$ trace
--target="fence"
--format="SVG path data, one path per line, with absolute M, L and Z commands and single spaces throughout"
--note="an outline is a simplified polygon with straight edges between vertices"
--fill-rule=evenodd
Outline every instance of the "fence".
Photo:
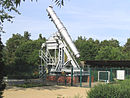
M 92 87 L 98 84 L 99 83 L 103 82 L 104 83 L 108 83 L 113 82 L 117 80 L 119 80 L 130 79 L 130 68 L 122 68 L 124 67 L 116 68 L 104 68 L 106 67 L 100 68 L 95 68 L 97 67 L 93 68 L 82 68 L 81 67 L 80 72 L 74 72 L 72 67 L 71 72 L 71 74 L 67 74 L 64 72 L 63 72 L 60 74 L 55 75 L 47 74 L 46 77 L 47 78 L 41 79 L 40 80 L 38 76 L 8 76 L 8 80 L 13 81 L 9 84 L 14 84 L 25 83 L 26 80 L 27 81 L 32 81 L 30 82 L 34 81 L 38 83 L 40 82 L 44 84 L 45 82 L 45 85 L 58 85 L 71 86 L 88 87 Z M 15 79 L 16 81 L 15 83 L 14 81 Z M 24 81 L 24 82 L 22 82 L 20 81 Z
M 69 74 L 64 72 L 61 74 L 54 75 L 48 74 L 46 77 L 46 83 L 49 85 L 60 85 L 71 86 L 75 86 L 78 87 L 76 86 L 85 87 L 91 87 L 91 81 L 92 79 L 88 77 L 91 77 L 90 72 L 91 71 L 87 68 L 82 69 L 82 68 L 78 71 L 76 73 L 72 67 L 71 71 L 71 75 L 69 72 Z
M 114 67 L 108 68 L 102 67 L 104 68 L 91 68 L 91 76 L 94 78 L 94 82 L 92 82 L 92 84 L 93 86 L 93 83 L 105 82 L 106 83 L 110 83 L 120 80 L 130 79 L 130 68 L 123 67 L 115 68 L 116 67 L 112 68 Z

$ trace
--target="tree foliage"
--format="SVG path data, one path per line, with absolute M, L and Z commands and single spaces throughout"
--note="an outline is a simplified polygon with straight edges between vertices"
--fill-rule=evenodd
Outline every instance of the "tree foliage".
M 24 40 L 25 41 L 31 40 L 30 39 L 31 34 L 27 31 L 24 32 L 24 38 L 23 36 Z
M 126 44 L 124 46 L 125 49 L 123 49 L 127 52 L 130 51 L 130 38 L 128 38 Z
M 6 62 L 6 65 L 10 65 L 15 63 L 15 53 L 17 48 L 21 45 L 24 40 L 24 37 L 17 33 L 18 34 L 14 34 L 13 33 L 12 38 L 9 38 L 11 39 L 7 40 L 6 44 L 6 48 L 4 52 L 6 57 L 5 56 L 6 60 L 5 58 Z
M 15 62 L 19 64 L 19 63 L 23 62 L 22 63 L 30 65 L 39 65 L 39 61 L 38 63 L 39 59 L 39 51 L 42 43 L 46 41 L 44 40 L 36 40 L 32 41 L 33 40 L 29 41 L 28 41 L 20 45 L 20 46 L 16 51 L 15 55 L 16 57 L 16 61 Z
M 17 10 L 16 6 L 18 2 L 16 2 L 20 0 L 15 1 L 17 0 L 0 0 L 0 32 L 4 32 L 3 29 L 3 24 L 5 20 L 10 21 L 8 22 L 12 22 L 12 18 L 14 18 L 14 17 L 10 12 L 14 11 L 15 12 L 19 14 L 21 13 Z
M 104 40 L 100 42 L 99 40 L 94 40 L 91 38 L 90 38 L 87 40 L 84 36 L 84 38 L 80 36 L 75 42 L 76 47 L 77 47 L 80 52 L 81 58 L 80 56 L 80 60 L 84 60 L 82 61 L 89 60 L 130 60 L 130 53 L 129 49 L 130 41 L 128 38 L 127 42 L 124 47 L 123 47 L 119 45 L 119 41 L 114 39 L 108 40 Z
M 46 38 L 41 36 L 43 35 L 41 34 L 39 34 L 39 36 L 38 40 L 46 40 Z
M 62 7 L 60 6 L 64 6 L 64 0 L 51 0 L 54 1 L 56 5 Z
M 119 47 L 119 41 L 115 40 L 116 39 L 113 39 L 109 40 L 105 40 L 101 41 L 101 45 L 100 43 L 101 47 L 110 46 L 115 47 Z
M 104 47 L 100 47 L 102 48 L 98 51 L 98 53 L 95 58 L 95 59 L 100 60 L 124 60 L 125 59 L 125 55 L 123 53 L 120 49 L 121 48 L 116 47 L 108 46 Z
M 130 59 L 130 38 L 128 38 L 126 44 L 124 46 L 124 52 L 127 56 L 127 59 Z
M 4 70 L 4 66 L 3 55 L 2 51 L 4 46 L 3 45 L 1 41 L 1 36 L 0 38 L 0 98 L 2 98 L 2 91 L 4 90 L 5 86 L 5 84 L 3 82 Z
M 84 60 L 83 61 L 87 59 L 88 60 L 94 60 L 97 53 L 99 49 L 99 41 L 97 40 L 94 41 L 92 38 L 90 38 L 87 40 L 86 38 L 82 38 L 81 36 L 79 37 L 78 38 L 75 42 L 76 47 L 77 47 L 80 52 L 81 58 L 80 56 L 80 60 Z
M 5 51 L 4 50 L 5 55 L 6 65 L 6 69 L 10 69 L 12 70 L 8 70 L 7 74 L 11 74 L 16 75 L 14 74 L 20 75 L 31 74 L 36 70 L 38 69 L 38 66 L 40 62 L 39 61 L 39 51 L 42 43 L 45 42 L 45 38 L 44 37 L 41 39 L 35 40 L 31 40 L 30 38 L 31 34 L 26 31 L 23 36 L 19 34 L 13 34 L 12 38 L 11 38 L 7 41 Z

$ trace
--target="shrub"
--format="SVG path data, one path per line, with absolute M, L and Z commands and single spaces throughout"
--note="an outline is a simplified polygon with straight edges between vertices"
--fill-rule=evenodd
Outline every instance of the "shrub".
M 23 83 L 25 84 L 13 85 L 17 87 L 28 88 L 37 87 L 41 87 L 45 85 L 42 84 L 30 83 Z
M 91 98 L 130 98 L 130 80 L 124 80 L 126 81 L 121 81 L 116 84 L 100 84 L 91 89 L 88 93 L 88 96 L 86 97 Z

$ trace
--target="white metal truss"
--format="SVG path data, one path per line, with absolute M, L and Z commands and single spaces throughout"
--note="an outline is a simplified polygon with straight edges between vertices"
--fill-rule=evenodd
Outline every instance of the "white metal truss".
M 75 72 L 76 70 L 79 71 L 80 67 L 75 59 L 75 58 L 71 52 L 71 51 L 67 45 L 64 40 L 63 41 L 59 33 L 57 33 L 59 32 L 55 33 L 55 35 L 51 37 L 51 41 L 50 42 L 49 38 L 45 44 L 45 50 L 47 51 L 43 52 L 43 50 L 40 50 L 39 54 L 39 58 L 40 57 L 43 62 L 44 60 L 44 66 L 47 66 L 45 67 L 49 66 L 51 67 L 50 72 L 60 72 L 62 71 L 71 72 L 71 68 L 67 69 L 67 65 L 69 67 L 73 67 Z M 54 57 L 52 57 L 50 52 L 52 49 L 54 53 L 52 54 L 55 54 Z M 56 43 L 52 43 L 52 39 L 53 39 L 53 42 L 57 42 Z M 65 54 L 66 56 L 66 62 L 65 59 Z M 54 44 L 56 45 L 58 46 L 54 46 Z M 52 48 L 51 45 L 51 43 L 52 44 Z M 57 53 L 57 57 L 56 55 Z M 43 65 L 42 63 L 41 65 Z M 56 47 L 58 48 L 55 48 Z

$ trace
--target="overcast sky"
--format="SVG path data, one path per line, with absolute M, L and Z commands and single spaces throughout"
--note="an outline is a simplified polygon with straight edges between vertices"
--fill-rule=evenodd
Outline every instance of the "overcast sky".
M 69 33 L 73 40 L 76 40 L 78 36 L 85 36 L 86 38 L 90 38 L 97 39 L 101 41 L 106 39 L 109 40 L 112 38 L 117 39 L 120 43 L 120 45 L 124 45 L 128 39 L 126 38 L 130 38 L 130 0 L 64 0 L 65 2 L 65 6 L 61 8 L 58 7 L 54 5 L 55 4 L 50 1 L 52 0 L 38 0 L 38 2 L 31 2 L 28 0 L 25 1 L 27 2 L 22 2 L 19 8 L 18 8 L 22 15 L 18 15 L 14 13 L 12 14 L 15 16 L 14 21 L 13 23 L 4 22 L 4 28 L 6 32 L 5 34 L 2 34 L 2 40 L 4 44 L 5 44 L 7 40 L 11 37 L 12 37 L 12 34 L 20 33 L 22 36 L 24 33 L 24 31 L 29 31 L 31 34 L 31 39 L 37 39 L 40 32 L 44 37 L 48 38 L 53 33 L 57 31 L 54 24 L 50 21 L 47 15 L 46 9 L 49 5 L 53 5 L 54 9 L 58 16 L 66 27 Z

